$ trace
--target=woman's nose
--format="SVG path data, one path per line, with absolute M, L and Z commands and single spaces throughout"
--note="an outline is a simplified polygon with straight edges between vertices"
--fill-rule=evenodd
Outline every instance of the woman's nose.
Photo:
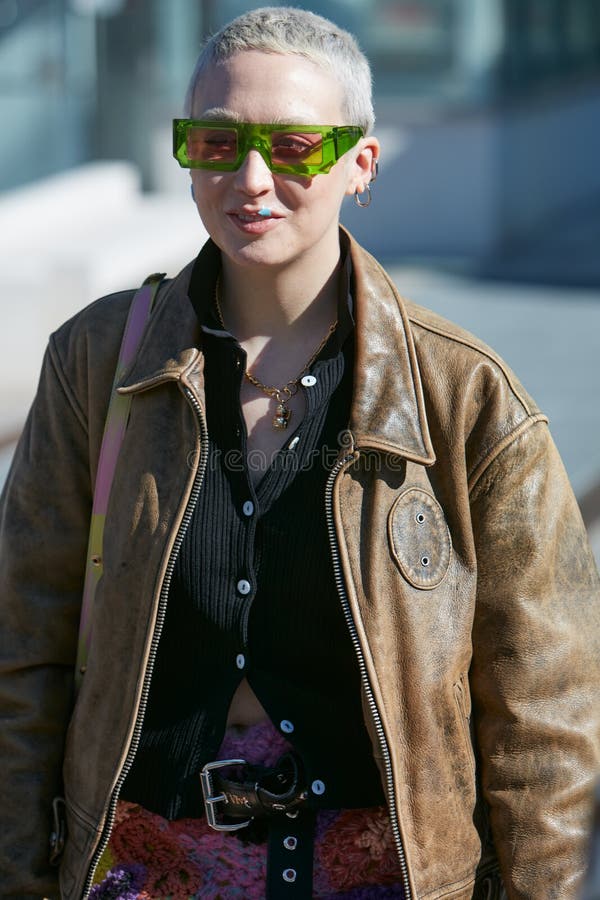
M 252 148 L 248 152 L 245 158 L 236 173 L 236 184 L 240 190 L 252 195 L 256 195 L 262 193 L 271 189 L 273 184 L 273 177 L 272 173 L 260 152 L 256 149 Z

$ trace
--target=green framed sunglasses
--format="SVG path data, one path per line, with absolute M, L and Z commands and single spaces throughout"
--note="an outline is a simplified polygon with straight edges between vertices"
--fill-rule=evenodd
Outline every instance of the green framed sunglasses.
M 256 149 L 272 172 L 277 173 L 309 176 L 328 173 L 338 159 L 354 146 L 364 134 L 360 126 L 333 126 L 258 124 L 188 119 L 173 119 L 173 155 L 182 167 L 222 171 L 234 171 L 238 169 L 251 149 Z

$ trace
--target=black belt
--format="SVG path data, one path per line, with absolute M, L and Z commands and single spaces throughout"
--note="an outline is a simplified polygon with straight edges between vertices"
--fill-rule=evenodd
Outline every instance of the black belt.
M 217 831 L 234 832 L 243 840 L 247 833 L 249 841 L 268 835 L 266 900 L 285 898 L 300 900 L 312 897 L 312 880 L 315 810 L 308 805 L 309 795 L 301 762 L 297 754 L 290 752 L 281 757 L 274 767 L 253 766 L 240 759 L 220 760 L 208 763 L 203 768 L 200 776 L 208 825 Z M 222 773 L 222 769 L 235 767 L 239 780 L 227 779 Z M 262 822 L 268 826 L 266 833 L 260 826 Z

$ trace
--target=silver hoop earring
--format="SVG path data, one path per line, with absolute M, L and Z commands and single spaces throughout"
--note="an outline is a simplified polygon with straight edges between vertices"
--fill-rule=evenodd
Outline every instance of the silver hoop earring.
M 379 162 L 377 157 L 372 160 L 371 173 L 371 179 L 370 183 L 373 184 L 378 176 Z
M 354 195 L 354 200 L 357 205 L 362 208 L 366 208 L 370 205 L 372 198 L 371 192 L 369 183 L 364 188 L 360 193 L 356 188 Z M 366 192 L 367 196 L 367 200 L 363 202 L 360 197 L 360 194 Z

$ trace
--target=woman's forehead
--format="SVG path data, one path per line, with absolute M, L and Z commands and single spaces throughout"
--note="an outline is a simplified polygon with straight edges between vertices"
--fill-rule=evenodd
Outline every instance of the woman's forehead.
M 233 124 L 246 122 L 237 111 L 224 107 L 212 107 L 200 110 L 195 118 L 207 121 L 212 121 L 220 123 L 229 122 Z M 294 116 L 293 121 L 286 117 L 282 117 L 278 116 L 270 118 L 268 122 L 256 124 L 267 124 L 287 126 L 288 125 L 299 125 L 332 124 L 328 122 L 314 123 L 309 117 L 304 117 L 299 113 Z
M 342 111 L 343 97 L 341 85 L 330 72 L 313 62 L 295 54 L 277 54 L 258 51 L 242 51 L 223 61 L 212 65 L 202 73 L 195 88 L 192 115 L 197 118 L 225 118 L 231 121 L 247 121 L 271 123 L 325 124 L 344 124 Z

